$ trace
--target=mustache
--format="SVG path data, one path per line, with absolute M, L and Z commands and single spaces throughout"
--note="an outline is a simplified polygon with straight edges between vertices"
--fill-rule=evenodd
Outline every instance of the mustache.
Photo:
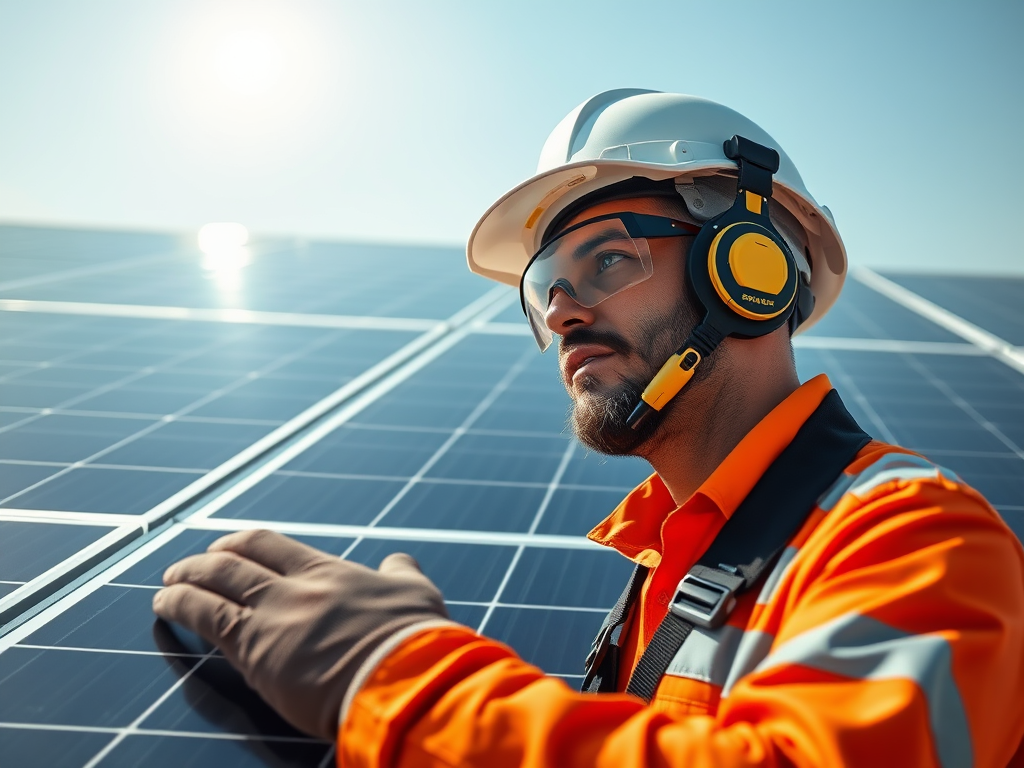
M 588 344 L 599 344 L 605 346 L 618 353 L 629 354 L 633 351 L 632 345 L 622 336 L 610 331 L 601 331 L 590 328 L 579 328 L 570 331 L 560 338 L 559 345 L 559 354 L 566 352 L 573 347 Z

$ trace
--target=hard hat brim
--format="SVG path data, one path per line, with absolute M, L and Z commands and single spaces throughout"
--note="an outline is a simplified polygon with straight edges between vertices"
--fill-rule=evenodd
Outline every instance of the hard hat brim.
M 718 171 L 736 172 L 736 165 L 714 159 L 671 165 L 646 163 L 635 160 L 615 160 L 594 159 L 565 165 L 537 174 L 506 193 L 485 212 L 472 231 L 467 244 L 467 262 L 472 273 L 518 288 L 522 272 L 541 245 L 540 240 L 546 228 L 557 214 L 574 201 L 602 187 L 637 176 L 659 181 L 663 179 L 710 175 Z M 813 313 L 800 327 L 799 332 L 808 329 L 829 310 L 839 296 L 847 271 L 847 256 L 845 247 L 828 210 L 808 200 L 806 195 L 789 188 L 777 179 L 774 186 L 773 198 L 793 215 L 804 229 L 812 268 L 811 287 L 816 301 Z

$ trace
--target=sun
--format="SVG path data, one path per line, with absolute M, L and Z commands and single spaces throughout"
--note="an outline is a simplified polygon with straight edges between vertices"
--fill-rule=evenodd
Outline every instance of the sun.
M 202 3 L 165 32 L 165 46 L 154 60 L 160 74 L 160 117 L 180 136 L 182 151 L 203 153 L 217 168 L 229 158 L 246 159 L 246 169 L 264 167 L 268 159 L 291 157 L 309 144 L 308 139 L 322 129 L 339 72 L 336 48 L 327 45 L 322 33 L 323 24 L 315 15 L 295 10 L 298 4 L 250 0 Z
M 226 33 L 217 46 L 214 61 L 216 78 L 221 85 L 233 93 L 244 96 L 259 96 L 274 88 L 283 78 L 285 61 L 282 46 L 272 34 L 263 30 L 245 29 Z

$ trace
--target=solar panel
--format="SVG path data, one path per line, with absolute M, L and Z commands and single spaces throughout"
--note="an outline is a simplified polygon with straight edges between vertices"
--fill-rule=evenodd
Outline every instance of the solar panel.
M 269 526 L 330 552 L 374 567 L 391 551 L 409 551 L 444 592 L 452 618 L 505 642 L 549 673 L 577 685 L 590 641 L 629 573 L 630 563 L 582 537 L 652 470 L 643 460 L 602 458 L 578 445 L 565 427 L 567 401 L 552 355 L 538 356 L 514 294 L 468 275 L 457 250 L 269 241 L 253 246 L 253 263 L 229 280 L 202 271 L 198 254 L 170 237 L 0 227 L 0 624 L 0 752 L 13 765 L 319 766 L 332 763 L 332 747 L 295 732 L 254 695 L 224 659 L 194 635 L 154 621 L 149 604 L 165 567 L 230 531 Z M 825 371 L 868 432 L 924 453 L 976 485 L 1024 537 L 1024 375 L 1000 357 L 864 281 L 850 280 L 836 310 L 795 344 L 801 379 Z M 996 285 L 989 308 L 962 279 L 897 275 L 891 279 L 1013 344 L 1024 298 L 1024 280 Z

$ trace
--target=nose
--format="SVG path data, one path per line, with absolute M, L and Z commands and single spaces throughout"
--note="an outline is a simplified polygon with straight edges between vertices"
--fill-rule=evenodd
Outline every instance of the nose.
M 545 324 L 552 333 L 563 336 L 573 327 L 578 325 L 589 326 L 593 324 L 595 319 L 594 314 L 590 308 L 583 307 L 570 296 L 562 286 L 556 286 L 553 290 L 552 296 L 545 315 Z

